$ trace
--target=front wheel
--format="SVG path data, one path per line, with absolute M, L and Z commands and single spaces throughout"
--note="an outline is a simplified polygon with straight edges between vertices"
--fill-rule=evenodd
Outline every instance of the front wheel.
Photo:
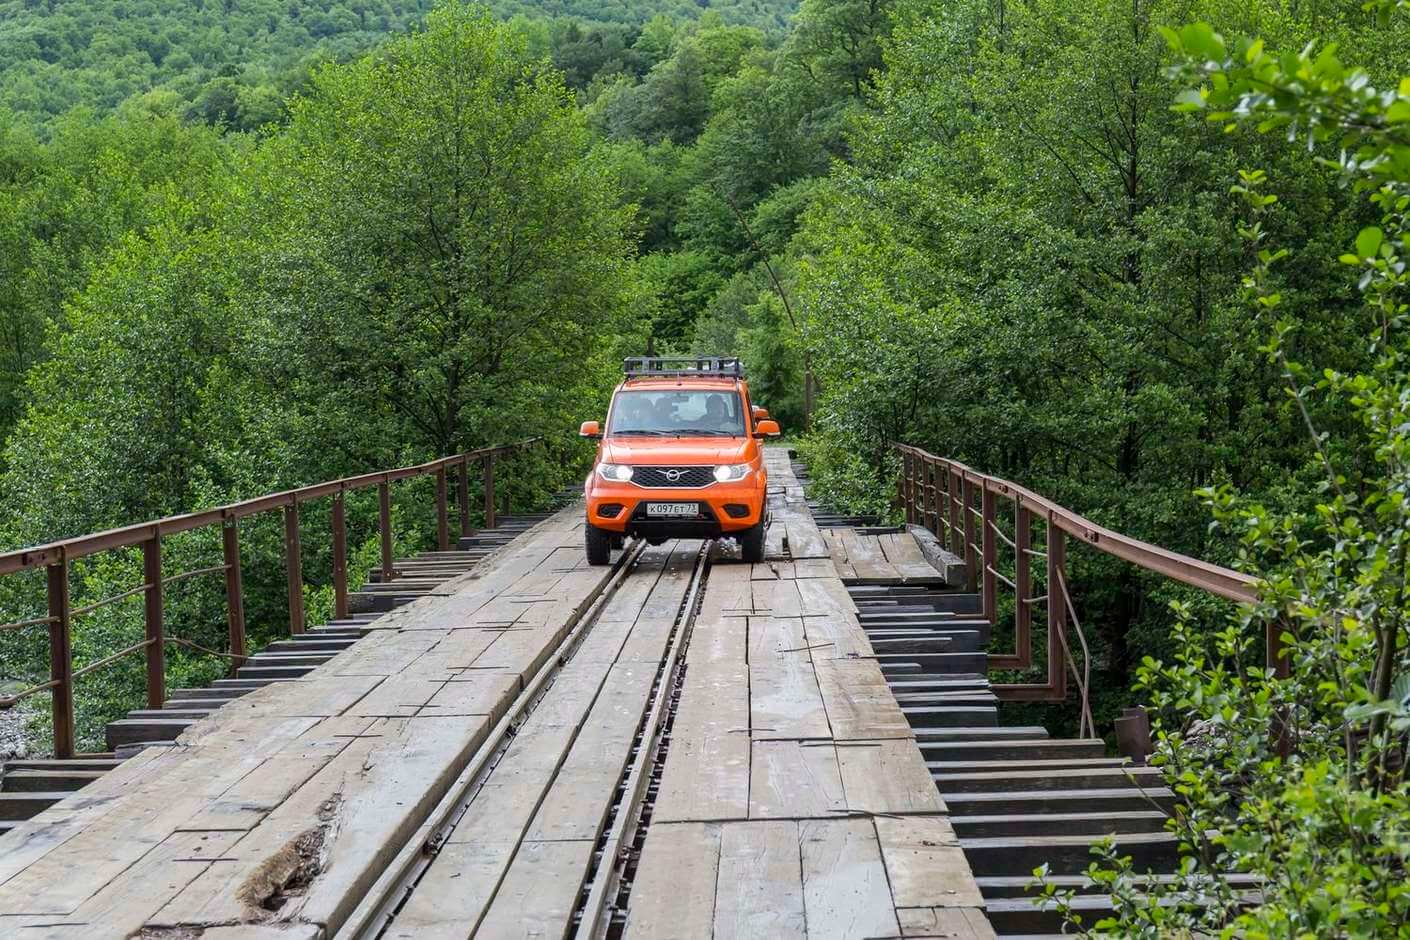
M 736 537 L 741 549 L 742 560 L 747 563 L 758 563 L 764 561 L 764 550 L 766 527 L 765 523 L 762 519 L 759 523 L 752 527 L 739 533 Z
M 585 527 L 585 545 L 587 561 L 591 566 L 604 566 L 610 564 L 613 539 L 613 534 L 588 523 Z

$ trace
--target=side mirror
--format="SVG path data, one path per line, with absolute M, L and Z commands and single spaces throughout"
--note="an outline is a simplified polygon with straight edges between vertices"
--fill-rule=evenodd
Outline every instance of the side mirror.
M 768 418 L 769 416 L 769 411 L 765 408 L 757 406 L 752 406 L 752 414 L 756 421 Z
M 756 427 L 756 437 L 776 437 L 781 435 L 781 429 L 777 421 L 770 419 L 765 419 L 757 422 Z
M 600 423 L 597 421 L 586 421 L 581 424 L 579 432 L 580 436 L 587 438 L 600 439 L 602 435 Z

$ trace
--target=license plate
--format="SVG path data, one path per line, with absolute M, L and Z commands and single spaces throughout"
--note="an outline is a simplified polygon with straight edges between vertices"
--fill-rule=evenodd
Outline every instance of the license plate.
M 698 505 L 694 503 L 668 503 L 648 502 L 646 509 L 646 515 L 656 517 L 693 517 L 698 515 Z

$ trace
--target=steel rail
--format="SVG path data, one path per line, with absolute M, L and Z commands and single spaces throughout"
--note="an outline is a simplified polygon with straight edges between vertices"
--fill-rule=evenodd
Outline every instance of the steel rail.
M 619 560 L 611 576 L 587 596 L 571 630 L 541 666 L 423 822 L 400 847 L 395 856 L 350 911 L 325 925 L 325 935 L 338 940 L 380 937 L 394 923 L 397 912 L 414 891 L 487 776 L 507 749 L 519 725 L 526 720 L 551 686 L 551 682 L 596 623 L 599 614 L 631 573 L 646 544 L 638 539 Z
M 651 775 L 657 763 L 658 750 L 671 709 L 672 690 L 685 671 L 684 655 L 691 638 L 709 566 L 709 553 L 713 543 L 707 540 L 702 547 L 688 590 L 677 617 L 677 624 L 669 652 L 658 673 L 658 681 L 635 761 L 629 769 L 621 786 L 623 797 L 610 828 L 601 842 L 602 854 L 582 908 L 574 940 L 608 937 L 612 914 L 608 900 L 617 895 L 621 880 L 621 852 L 634 841 L 641 819 L 641 812 Z

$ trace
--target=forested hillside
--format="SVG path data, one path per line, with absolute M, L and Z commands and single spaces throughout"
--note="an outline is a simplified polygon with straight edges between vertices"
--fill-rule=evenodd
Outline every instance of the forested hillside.
M 45 121 L 80 106 L 106 112 L 126 102 L 133 107 L 251 130 L 282 119 L 284 98 L 307 82 L 310 71 L 323 61 L 344 61 L 422 23 L 434 0 L 11 0 L 0 0 L 0 125 L 5 111 L 27 121 Z M 659 14 L 684 22 L 712 9 L 725 21 L 781 30 L 794 6 L 793 0 L 635 0 L 629 4 L 618 0 L 497 0 L 489 6 L 496 15 L 556 23 L 554 29 L 569 30 L 574 24 L 626 26 L 610 35 L 629 46 L 634 29 Z
M 1239 0 L 811 0 L 782 4 L 500 5 L 358 3 L 193 3 L 9 4 L 0 44 L 0 216 L 0 545 L 23 545 L 534 433 L 564 431 L 599 413 L 624 354 L 672 351 L 743 355 L 754 387 L 808 457 L 819 495 L 839 506 L 891 513 L 894 440 L 906 440 L 1024 483 L 1116 530 L 1266 577 L 1266 602 L 1240 614 L 1092 553 L 1073 555 L 1073 584 L 1092 642 L 1098 725 L 1132 700 L 1152 702 L 1167 758 L 1198 716 L 1209 746 L 1186 751 L 1193 887 L 1221 900 L 1178 928 L 1205 934 L 1241 913 L 1218 873 L 1233 865 L 1270 874 L 1264 914 L 1296 936 L 1389 936 L 1408 923 L 1403 885 L 1410 644 L 1405 234 L 1410 203 L 1410 17 L 1390 0 L 1372 5 Z M 82 728 L 89 736 L 142 686 L 139 665 L 82 688 Z M 89 620 L 75 639 L 83 662 L 141 635 L 140 610 Z M 195 590 L 171 601 L 178 630 L 219 643 L 219 597 Z M 573 475 L 585 453 L 563 437 L 517 497 L 528 503 Z M 136 557 L 85 567 L 78 594 L 104 597 L 140 579 Z M 1298 667 L 1283 681 L 1251 668 L 1268 623 L 1286 631 Z M 3 637 L 5 679 L 43 674 L 43 638 Z M 1300 892 L 1333 866 L 1347 886 L 1343 907 L 1317 912 Z M 1118 935 L 1170 936 L 1159 906 L 1132 903 Z M 37 586 L 0 582 L 0 621 L 33 615 Z M 252 621 L 272 636 L 283 587 L 252 582 Z M 1379 846 L 1348 834 L 1344 811 L 1385 822 Z M 221 667 L 194 655 L 171 660 L 179 679 Z M 254 561 L 277 557 L 279 532 L 252 534 Z M 817 377 L 818 407 L 805 434 L 804 373 Z M 1297 729 L 1285 754 L 1266 730 L 1275 719 Z M 172 558 L 200 558 L 211 546 L 172 539 Z M 399 534 L 412 545 L 428 521 L 401 516 Z M 1300 879 L 1277 874 L 1288 857 L 1303 865 Z M 308 561 L 310 578 L 327 577 L 327 557 Z

